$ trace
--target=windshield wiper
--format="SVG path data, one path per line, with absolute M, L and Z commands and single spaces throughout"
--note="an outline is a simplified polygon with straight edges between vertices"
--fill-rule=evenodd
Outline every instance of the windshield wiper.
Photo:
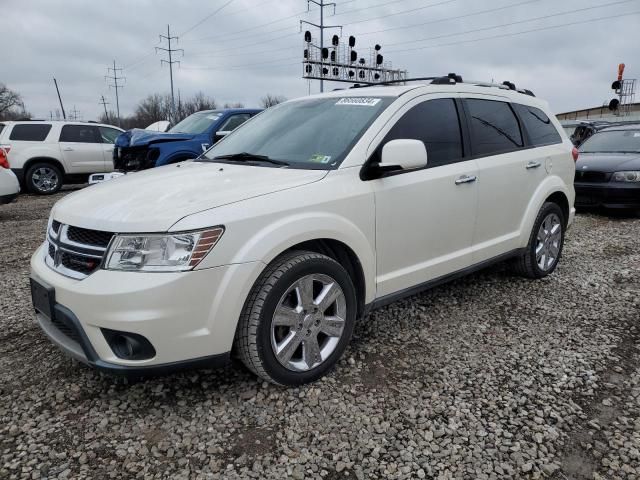
M 254 161 L 270 163 L 276 165 L 285 166 L 289 166 L 289 163 L 279 160 L 272 159 L 267 156 L 245 152 L 238 153 L 216 156 L 212 160 L 221 160 L 244 161 Z

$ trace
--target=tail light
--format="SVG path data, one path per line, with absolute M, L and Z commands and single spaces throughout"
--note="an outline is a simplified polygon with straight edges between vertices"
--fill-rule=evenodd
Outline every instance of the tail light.
M 579 156 L 579 152 L 577 148 L 575 147 L 573 147 L 572 152 L 572 154 L 574 162 L 577 162 Z
M 4 148 L 0 147 L 0 168 L 4 168 L 8 169 L 10 168 L 7 156 L 7 152 Z

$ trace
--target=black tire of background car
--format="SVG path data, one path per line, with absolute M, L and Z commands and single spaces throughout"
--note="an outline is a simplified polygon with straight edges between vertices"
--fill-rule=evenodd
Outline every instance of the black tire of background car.
M 356 320 L 357 301 L 355 288 L 349 274 L 339 263 L 324 255 L 306 251 L 292 251 L 279 256 L 268 266 L 255 283 L 248 297 L 241 315 L 234 343 L 235 350 L 246 367 L 261 378 L 274 384 L 293 386 L 312 382 L 324 376 L 339 360 L 350 340 Z M 327 274 L 336 280 L 345 294 L 347 312 L 344 331 L 335 350 L 322 364 L 308 371 L 302 372 L 295 372 L 287 369 L 279 363 L 271 347 L 271 323 L 274 312 L 282 296 L 298 278 L 315 273 Z
M 42 195 L 49 195 L 57 193 L 61 189 L 63 182 L 63 175 L 60 169 L 56 166 L 49 163 L 43 162 L 38 162 L 29 167 L 26 173 L 25 178 L 25 183 L 27 190 L 31 193 Z M 43 191 L 36 186 L 33 182 L 32 174 L 38 169 L 43 167 L 49 168 L 54 171 L 58 180 L 57 185 L 52 190 L 48 191 Z
M 524 253 L 512 261 L 512 268 L 515 273 L 524 277 L 535 279 L 540 279 L 552 273 L 556 268 L 562 255 L 562 251 L 564 244 L 566 225 L 567 220 L 560 206 L 552 202 L 545 202 L 541 208 L 535 221 L 530 235 L 529 242 Z M 550 269 L 545 271 L 540 269 L 536 261 L 536 251 L 535 253 L 537 234 L 539 229 L 543 221 L 550 213 L 554 213 L 559 216 L 561 227 L 561 239 L 559 253 L 554 263 Z

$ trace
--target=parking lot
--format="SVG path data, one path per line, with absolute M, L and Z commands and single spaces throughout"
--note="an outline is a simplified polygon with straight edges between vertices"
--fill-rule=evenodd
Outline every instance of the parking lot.
M 625 479 L 640 478 L 640 248 L 640 219 L 591 214 L 579 214 L 568 235 L 563 258 L 556 273 L 541 281 L 522 280 L 500 266 L 378 310 L 358 325 L 353 342 L 335 372 L 317 383 L 299 388 L 281 388 L 260 382 L 238 365 L 215 371 L 188 372 L 126 385 L 75 363 L 53 346 L 35 324 L 28 289 L 29 257 L 43 239 L 49 208 L 69 190 L 51 197 L 21 196 L 17 202 L 0 208 L 0 385 L 0 478 L 445 478 L 483 479 L 488 478 Z

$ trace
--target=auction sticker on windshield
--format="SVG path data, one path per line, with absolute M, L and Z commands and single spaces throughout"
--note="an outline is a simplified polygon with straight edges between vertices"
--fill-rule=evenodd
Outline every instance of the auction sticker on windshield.
M 379 98 L 357 97 L 348 97 L 346 98 L 341 98 L 335 105 L 346 105 L 367 106 L 374 106 L 382 100 Z

